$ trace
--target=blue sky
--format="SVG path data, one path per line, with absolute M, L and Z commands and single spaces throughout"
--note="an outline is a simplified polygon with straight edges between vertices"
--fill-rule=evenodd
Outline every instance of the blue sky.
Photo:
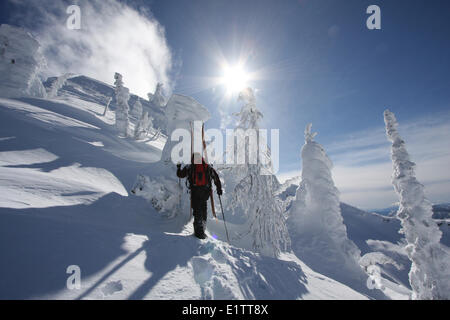
M 257 105 L 265 115 L 262 127 L 280 129 L 280 178 L 301 174 L 300 152 L 305 125 L 310 122 L 318 133 L 316 140 L 324 145 L 335 165 L 334 175 L 343 200 L 365 208 L 387 207 L 396 199 L 390 184 L 389 146 L 383 134 L 383 110 L 388 108 L 395 113 L 401 124 L 400 129 L 418 166 L 418 175 L 427 188 L 430 199 L 437 202 L 450 201 L 450 176 L 447 162 L 450 136 L 450 60 L 450 3 L 446 1 L 398 0 L 394 1 L 334 0 L 301 0 L 293 1 L 243 0 L 237 1 L 193 0 L 189 1 L 169 0 L 139 1 L 125 2 L 164 28 L 164 38 L 171 53 L 171 68 L 167 73 L 172 82 L 172 91 L 192 96 L 211 110 L 213 116 L 206 127 L 219 127 L 223 116 L 239 110 L 236 99 L 223 100 L 223 87 L 214 85 L 213 78 L 221 75 L 220 61 L 224 59 L 232 64 L 245 57 L 245 68 L 256 75 L 250 84 L 257 89 Z M 2 3 L 0 21 L 30 27 L 37 33 L 41 31 L 40 20 L 18 15 L 26 10 L 32 13 L 35 9 L 24 7 L 28 1 L 16 0 Z M 366 7 L 376 3 L 381 9 L 381 30 L 367 30 L 366 25 Z

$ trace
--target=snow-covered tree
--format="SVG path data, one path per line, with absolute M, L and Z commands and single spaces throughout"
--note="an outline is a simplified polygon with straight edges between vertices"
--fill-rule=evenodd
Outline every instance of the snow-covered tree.
M 316 271 L 353 286 L 364 287 L 366 277 L 359 265 L 360 249 L 347 237 L 347 230 L 341 214 L 339 196 L 339 192 L 334 183 L 331 172 L 332 164 L 323 147 L 314 140 L 316 133 L 311 132 L 311 124 L 307 124 L 305 131 L 305 143 L 301 151 L 302 165 L 302 179 L 296 195 L 296 199 L 292 203 L 289 213 L 288 225 L 294 252 L 306 263 Z
M 153 125 L 152 120 L 154 119 L 153 118 L 149 116 L 147 111 L 144 111 L 136 127 L 135 128 L 134 136 L 136 140 L 140 140 L 145 138 L 148 134 Z
M 238 158 L 234 159 L 239 152 L 244 152 L 246 159 L 245 164 L 248 164 L 251 156 L 254 158 L 258 156 L 259 149 L 255 148 L 250 148 L 250 145 L 246 138 L 247 130 L 254 130 L 256 139 L 262 139 L 259 135 L 259 124 L 264 115 L 256 108 L 256 102 L 253 89 L 251 88 L 245 88 L 239 95 L 238 100 L 243 102 L 240 112 L 234 113 L 233 114 L 237 119 L 236 127 L 233 134 L 236 138 L 236 142 L 233 146 L 233 150 L 227 150 L 223 159 L 227 159 L 229 153 L 233 154 L 233 164 L 228 163 L 220 167 L 221 170 L 225 170 L 227 173 L 227 179 L 232 186 L 243 178 L 247 176 L 249 166 L 247 165 L 236 163 Z
M 138 175 L 135 183 L 131 191 L 135 195 L 142 197 L 149 201 L 155 209 L 157 211 L 161 213 L 168 218 L 173 218 L 180 214 L 181 202 L 182 190 L 177 181 L 171 180 L 166 177 L 160 176 L 152 179 L 144 175 Z
M 425 198 L 424 187 L 415 177 L 415 163 L 411 161 L 404 142 L 397 131 L 398 124 L 395 115 L 386 109 L 384 116 L 387 138 L 392 142 L 391 155 L 393 166 L 392 182 L 395 190 L 399 197 L 400 204 L 397 215 L 402 225 L 402 230 L 408 243 L 406 249 L 409 258 L 412 262 L 409 279 L 413 292 L 413 299 L 450 299 L 450 257 L 448 248 L 440 243 L 442 233 L 436 223 L 432 218 L 432 204 Z
M 261 165 L 251 165 L 248 171 L 248 175 L 238 183 L 233 192 L 233 205 L 241 207 L 249 218 L 249 229 L 248 233 L 252 239 L 252 246 L 255 251 L 276 257 L 283 250 L 289 249 L 290 245 L 290 241 L 283 213 L 282 203 L 276 199 L 274 194 L 276 189 L 274 185 L 274 181 L 270 175 L 261 175 Z
M 148 94 L 150 103 L 154 105 L 155 107 L 162 108 L 166 106 L 166 98 L 164 97 L 163 90 L 163 84 L 161 83 L 157 83 L 156 87 L 155 92 L 154 94 Z
M 263 114 L 257 109 L 256 105 L 256 101 L 253 89 L 251 88 L 247 88 L 239 93 L 238 101 L 243 101 L 244 104 L 239 113 L 233 114 L 239 118 L 237 128 L 241 128 L 244 129 L 248 128 L 252 128 L 259 129 L 259 123 L 263 117 Z
M 118 130 L 120 135 L 124 136 L 128 136 L 128 126 L 129 122 L 128 115 L 129 107 L 128 103 L 129 97 L 129 89 L 123 86 L 122 74 L 115 73 L 115 85 L 116 105 L 117 103 L 115 115 L 116 119 L 116 126 Z
M 238 208 L 242 210 L 247 217 L 249 230 L 247 234 L 251 236 L 253 249 L 267 255 L 277 256 L 283 250 L 290 248 L 290 242 L 284 216 L 282 203 L 275 197 L 275 193 L 279 185 L 277 179 L 272 175 L 263 174 L 264 167 L 257 157 L 257 163 L 253 164 L 247 163 L 235 166 L 229 172 L 228 176 L 238 176 L 238 181 L 233 190 L 230 205 L 234 210 Z M 254 94 L 252 89 L 248 88 L 241 93 L 238 99 L 245 102 L 240 112 L 235 115 L 239 117 L 236 135 L 242 134 L 247 129 L 255 130 L 258 139 L 260 138 L 258 133 L 259 123 L 263 115 L 256 107 Z M 250 152 L 259 152 L 259 143 L 256 148 L 250 148 L 245 138 L 239 140 L 246 145 L 242 146 L 236 145 L 235 149 L 245 150 L 247 155 Z M 242 236 L 246 236 L 245 232 Z
M 48 95 L 49 98 L 53 98 L 57 96 L 58 95 L 58 91 L 64 86 L 67 80 L 71 77 L 72 77 L 72 74 L 68 73 L 65 74 L 56 78 L 53 82 L 50 88 Z
M 138 119 L 142 117 L 143 113 L 143 108 L 139 98 L 138 98 L 134 104 L 132 109 L 131 114 Z
M 46 98 L 46 91 L 40 78 L 41 72 L 44 68 L 46 63 L 39 42 L 28 32 L 24 29 L 5 24 L 0 25 L 0 96 L 5 97 L 17 97 L 32 96 Z

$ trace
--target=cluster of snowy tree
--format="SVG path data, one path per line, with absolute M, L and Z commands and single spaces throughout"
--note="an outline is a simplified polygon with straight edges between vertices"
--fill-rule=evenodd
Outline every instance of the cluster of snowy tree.
M 255 164 L 222 165 L 217 168 L 223 182 L 225 192 L 223 196 L 225 207 L 244 216 L 244 232 L 233 234 L 232 242 L 248 240 L 254 250 L 263 254 L 277 257 L 281 252 L 291 250 L 313 269 L 350 286 L 373 297 L 385 298 L 382 285 L 372 287 L 368 284 L 373 278 L 378 265 L 389 264 L 400 267 L 397 262 L 380 252 L 370 252 L 361 257 L 361 253 L 357 246 L 349 239 L 340 208 L 339 194 L 332 177 L 332 163 L 322 146 L 315 141 L 316 133 L 312 132 L 310 123 L 305 130 L 305 142 L 301 150 L 302 168 L 301 182 L 293 197 L 287 197 L 289 206 L 277 195 L 280 185 L 275 176 L 267 173 L 263 164 L 259 161 Z M 392 157 L 394 168 L 393 181 L 394 187 L 400 198 L 400 206 L 397 216 L 401 220 L 407 244 L 406 249 L 412 264 L 409 275 L 414 299 L 448 299 L 450 294 L 450 258 L 448 248 L 440 244 L 441 233 L 432 218 L 431 204 L 425 199 L 423 187 L 414 177 L 414 164 L 410 160 L 403 141 L 398 135 L 396 118 L 391 112 L 385 111 L 386 133 L 392 144 Z M 144 193 L 158 211 L 165 212 L 170 217 L 177 216 L 169 212 L 180 211 L 182 198 L 181 187 L 169 177 L 154 181 L 146 180 L 141 176 L 134 189 L 136 194 Z M 180 127 L 187 127 L 194 118 L 204 120 L 205 108 L 187 97 L 174 95 L 166 114 L 168 118 L 168 133 Z M 248 87 L 238 98 L 244 103 L 239 113 L 233 114 L 238 118 L 235 131 L 258 130 L 263 115 L 256 106 L 254 91 Z M 173 169 L 170 165 L 170 143 L 163 149 L 165 173 L 173 175 Z M 234 149 L 242 148 L 249 152 L 248 140 L 242 138 L 244 145 L 234 145 Z M 142 113 L 138 101 L 133 109 L 135 114 Z M 162 86 L 158 86 L 154 95 L 148 97 L 152 99 L 158 96 Z M 142 121 L 145 128 L 146 119 L 144 115 Z
M 248 244 L 254 250 L 262 254 L 277 257 L 283 252 L 292 250 L 299 258 L 315 270 L 373 297 L 386 298 L 380 279 L 382 275 L 376 272 L 378 265 L 390 264 L 399 269 L 400 264 L 380 252 L 370 252 L 361 257 L 361 253 L 355 243 L 349 239 L 340 208 L 339 194 L 332 177 L 332 163 L 323 147 L 315 141 L 316 133 L 312 132 L 310 123 L 304 131 L 305 141 L 301 150 L 302 168 L 301 182 L 295 193 L 284 200 L 278 196 L 279 182 L 273 174 L 268 174 L 264 164 L 259 161 L 255 164 L 220 165 L 216 168 L 223 182 L 225 192 L 223 196 L 224 207 L 241 216 L 242 232 L 233 234 L 231 241 Z M 385 111 L 386 133 L 392 144 L 392 157 L 394 168 L 393 181 L 394 187 L 400 198 L 400 207 L 397 215 L 402 224 L 407 244 L 406 249 L 412 265 L 409 275 L 414 299 L 448 299 L 450 295 L 450 258 L 448 248 L 440 244 L 441 233 L 432 218 L 431 204 L 425 199 L 423 187 L 414 177 L 414 164 L 410 160 L 403 141 L 398 135 L 396 118 L 391 112 Z M 171 145 L 177 140 L 166 144 L 159 170 L 165 174 L 159 178 L 151 180 L 143 176 L 139 177 L 134 189 L 135 194 L 146 197 L 157 210 L 173 218 L 184 208 L 181 201 L 186 201 L 179 183 L 172 178 L 174 169 L 170 159 Z M 207 110 L 189 97 L 173 95 L 167 107 L 168 133 L 178 128 L 188 128 L 191 121 L 200 119 L 205 122 Z M 233 114 L 237 117 L 236 134 L 252 128 L 257 132 L 263 115 L 256 105 L 254 91 L 248 87 L 238 98 L 244 103 L 239 113 Z M 234 148 L 244 148 L 248 154 L 250 139 L 241 139 L 242 145 L 233 144 Z M 142 113 L 139 100 L 132 109 L 134 114 Z M 152 99 L 158 96 L 162 86 L 158 86 L 154 95 L 148 97 Z M 145 127 L 147 119 L 144 115 L 140 127 Z M 373 280 L 379 284 L 374 286 L 369 285 Z
M 119 135 L 126 137 L 130 136 L 129 129 L 129 123 L 130 115 L 134 116 L 138 121 L 134 127 L 133 137 L 137 140 L 140 140 L 148 138 L 151 140 L 159 137 L 161 130 L 155 130 L 153 127 L 153 118 L 149 116 L 148 111 L 144 111 L 139 98 L 135 102 L 129 115 L 130 108 L 128 103 L 130 96 L 129 89 L 124 86 L 122 75 L 118 73 L 115 73 L 115 90 L 116 108 L 115 115 L 116 125 Z M 165 98 L 162 89 L 162 84 L 158 83 L 156 87 L 155 94 L 149 94 L 149 101 L 160 108 L 165 108 Z M 105 114 L 111 101 L 110 99 L 105 108 Z M 153 135 L 150 137 L 148 136 L 153 131 Z
M 41 51 L 39 42 L 30 34 L 23 29 L 4 24 L 0 25 L 0 95 L 7 97 L 13 97 L 32 96 L 53 98 L 57 96 L 59 90 L 63 87 L 67 80 L 73 76 L 72 74 L 65 74 L 55 78 L 51 84 L 47 92 L 41 81 L 40 76 L 42 70 L 46 63 Z M 125 137 L 132 136 L 138 140 L 149 138 L 150 139 L 157 139 L 162 131 L 153 128 L 153 118 L 149 116 L 148 112 L 143 110 L 141 102 L 138 99 L 134 105 L 131 114 L 136 119 L 133 133 L 130 127 L 129 107 L 128 103 L 130 96 L 129 89 L 124 86 L 122 75 L 117 72 L 114 77 L 116 108 L 115 117 L 117 129 L 120 135 Z M 148 93 L 149 103 L 156 108 L 164 109 L 166 105 L 166 99 L 164 95 L 162 83 L 157 83 L 154 94 Z M 103 115 L 106 115 L 106 112 L 112 99 L 108 99 Z
M 361 257 L 359 249 L 348 237 L 339 206 L 339 193 L 334 184 L 331 173 L 332 164 L 323 147 L 314 141 L 316 134 L 311 132 L 311 124 L 305 129 L 305 144 L 302 149 L 302 179 L 289 212 L 289 228 L 293 250 L 309 265 L 318 271 L 346 283 L 352 280 L 343 278 L 344 274 L 357 275 L 355 271 L 360 266 L 373 278 L 372 272 L 376 269 L 376 265 L 391 264 L 397 268 L 401 267 L 396 262 L 379 252 L 371 252 Z M 394 114 L 386 109 L 384 116 L 387 137 L 392 142 L 393 184 L 401 202 L 396 216 L 401 222 L 406 240 L 406 251 L 412 263 L 409 279 L 413 293 L 411 299 L 450 299 L 450 258 L 449 249 L 440 242 L 442 234 L 432 216 L 432 205 L 425 197 L 423 185 L 417 181 L 414 171 L 415 164 L 411 161 L 404 142 L 399 135 L 397 129 L 398 125 Z M 339 266 L 339 272 L 332 271 Z M 383 289 L 380 285 L 375 288 Z
M 312 132 L 310 123 L 305 130 L 305 143 L 301 151 L 302 165 L 302 175 L 300 185 L 288 211 L 284 211 L 285 205 L 276 195 L 278 185 L 270 175 L 261 175 L 261 164 L 219 168 L 225 183 L 232 187 L 227 203 L 229 208 L 239 209 L 245 213 L 248 221 L 248 231 L 241 236 L 249 235 L 252 239 L 253 249 L 259 252 L 276 256 L 282 251 L 290 248 L 305 262 L 316 270 L 353 287 L 358 287 L 361 292 L 373 289 L 367 283 L 373 278 L 371 273 L 376 266 L 389 263 L 398 268 L 398 264 L 380 252 L 371 252 L 362 257 L 359 249 L 348 237 L 340 207 L 339 194 L 332 177 L 332 164 L 323 147 L 314 140 L 316 133 Z M 412 299 L 450 299 L 450 260 L 449 249 L 439 242 L 442 234 L 432 216 L 432 205 L 425 197 L 423 187 L 416 179 L 414 173 L 414 164 L 410 160 L 403 141 L 398 135 L 396 118 L 388 109 L 384 114 L 388 139 L 392 142 L 392 158 L 394 169 L 393 184 L 400 200 L 400 206 L 397 215 L 402 224 L 407 243 L 406 250 L 412 263 L 409 279 L 413 292 Z M 240 112 L 235 114 L 238 118 L 236 129 L 258 129 L 263 114 L 257 109 L 253 90 L 247 88 L 238 98 L 245 103 Z M 241 149 L 248 146 L 236 146 Z
M 285 203 L 277 195 L 279 184 L 275 176 L 262 171 L 265 166 L 258 160 L 258 164 L 249 164 L 219 167 L 228 194 L 224 197 L 227 208 L 245 215 L 244 231 L 232 240 L 241 240 L 245 237 L 250 238 L 253 250 L 266 255 L 278 256 L 281 252 L 291 250 L 313 267 L 324 273 L 355 287 L 355 282 L 360 283 L 360 289 L 364 291 L 366 275 L 359 264 L 360 252 L 356 245 L 347 237 L 347 233 L 340 210 L 339 193 L 333 182 L 331 171 L 332 165 L 323 148 L 314 139 L 316 134 L 311 132 L 311 124 L 305 129 L 305 144 L 302 149 L 303 168 L 302 173 L 302 181 L 289 211 L 285 211 Z M 263 115 L 257 107 L 253 89 L 248 88 L 239 95 L 239 100 L 244 103 L 239 113 L 233 114 L 238 117 L 235 131 L 251 129 L 258 131 L 260 122 Z M 249 153 L 248 140 L 240 139 L 245 145 L 236 145 L 233 147 L 244 149 Z M 261 146 L 261 140 L 256 145 Z M 347 273 L 349 279 L 344 279 Z M 338 277 L 343 274 L 343 278 Z

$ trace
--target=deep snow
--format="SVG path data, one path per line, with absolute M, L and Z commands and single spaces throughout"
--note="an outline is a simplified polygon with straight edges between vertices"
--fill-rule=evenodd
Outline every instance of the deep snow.
M 144 173 L 155 179 L 162 172 L 155 172 L 167 137 L 162 136 L 156 141 L 136 141 L 131 138 L 119 138 L 114 127 L 114 105 L 102 116 L 108 96 L 108 86 L 87 77 L 80 76 L 68 80 L 59 92 L 59 96 L 52 99 L 23 98 L 13 99 L 0 98 L 0 248 L 2 255 L 0 262 L 0 299 L 302 299 L 368 299 L 369 290 L 362 294 L 347 286 L 312 270 L 298 257 L 291 253 L 282 253 L 278 259 L 262 256 L 245 249 L 246 245 L 233 240 L 231 245 L 224 242 L 226 238 L 221 219 L 208 221 L 209 240 L 200 241 L 192 236 L 191 223 L 184 224 L 189 218 L 187 209 L 177 213 L 184 219 L 168 219 L 154 210 L 149 202 L 130 193 L 138 174 Z M 410 294 L 407 273 L 411 264 L 401 246 L 402 236 L 398 232 L 400 225 L 396 219 L 362 211 L 342 203 L 341 210 L 349 237 L 363 253 L 381 251 L 403 265 L 404 269 L 398 270 L 389 266 L 382 266 L 382 272 L 387 278 L 385 295 L 390 298 L 405 299 Z M 82 289 L 70 290 L 66 289 L 67 269 L 71 264 L 81 267 Z M 238 225 L 230 221 L 228 226 L 231 236 L 241 232 Z M 283 188 L 285 199 L 297 188 L 294 184 Z M 442 242 L 448 244 L 448 225 L 444 224 L 440 226 L 444 234 Z M 153 115 L 162 113 L 147 103 L 142 103 Z
M 158 161 L 161 156 L 164 139 L 150 142 L 119 138 L 114 128 L 112 110 L 102 117 L 104 105 L 86 100 L 62 90 L 62 96 L 51 100 L 30 98 L 0 99 L 0 249 L 2 253 L 0 264 L 1 285 L 0 298 L 7 299 L 250 299 L 362 299 L 366 297 L 335 281 L 314 272 L 291 253 L 285 253 L 278 259 L 265 257 L 211 238 L 203 242 L 193 237 L 190 224 L 184 226 L 162 216 L 146 201 L 129 193 L 138 173 L 145 172 L 149 165 Z M 66 289 L 67 268 L 71 265 L 78 265 L 81 270 L 81 290 Z M 209 224 L 217 224 L 212 219 Z

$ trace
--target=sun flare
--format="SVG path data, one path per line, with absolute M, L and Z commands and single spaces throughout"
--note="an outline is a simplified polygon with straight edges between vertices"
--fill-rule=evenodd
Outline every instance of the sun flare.
M 225 66 L 223 69 L 223 75 L 221 79 L 222 84 L 225 86 L 226 90 L 230 93 L 238 93 L 244 89 L 248 86 L 249 76 L 243 67 L 239 65 L 234 66 Z

